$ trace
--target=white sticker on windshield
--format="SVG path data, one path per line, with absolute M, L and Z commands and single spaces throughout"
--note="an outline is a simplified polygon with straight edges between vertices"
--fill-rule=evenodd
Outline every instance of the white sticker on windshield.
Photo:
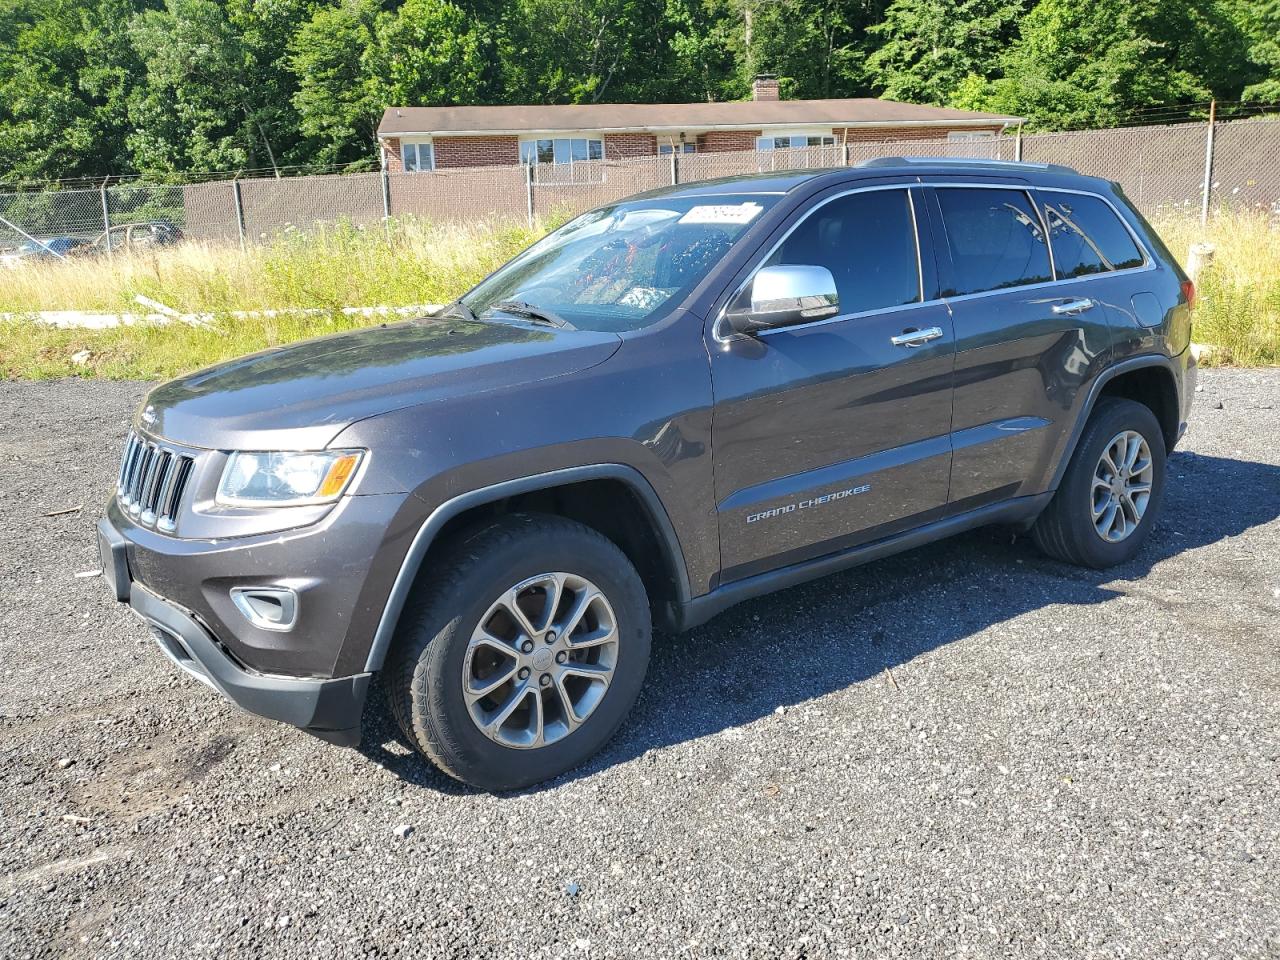
M 757 203 L 748 202 L 739 204 L 723 205 L 702 205 L 694 206 L 680 218 L 679 223 L 732 224 L 748 224 L 764 209 Z

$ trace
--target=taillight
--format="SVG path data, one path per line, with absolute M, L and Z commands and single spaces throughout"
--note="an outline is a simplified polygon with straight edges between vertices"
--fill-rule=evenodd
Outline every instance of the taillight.
M 1192 280 L 1188 279 L 1181 282 L 1181 293 L 1189 309 L 1193 308 L 1195 303 L 1196 293 L 1195 285 Z

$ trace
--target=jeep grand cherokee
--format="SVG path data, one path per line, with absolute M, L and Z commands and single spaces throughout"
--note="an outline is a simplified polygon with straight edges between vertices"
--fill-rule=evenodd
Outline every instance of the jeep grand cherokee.
M 1161 506 L 1167 454 L 1184 430 L 1195 366 L 1188 348 L 1193 285 L 1116 185 L 1046 165 L 894 159 L 856 168 L 735 178 L 662 189 L 588 212 L 536 243 L 434 317 L 296 343 L 216 366 L 153 389 L 136 415 L 99 540 L 111 589 L 148 623 L 165 654 L 244 708 L 353 746 L 371 677 L 382 672 L 391 710 L 409 741 L 447 773 L 485 789 L 511 789 L 553 776 L 588 759 L 614 732 L 638 695 L 649 658 L 651 628 L 686 630 L 739 601 L 980 525 L 1020 525 L 1051 558 L 1098 568 L 1126 561 L 1142 546 Z

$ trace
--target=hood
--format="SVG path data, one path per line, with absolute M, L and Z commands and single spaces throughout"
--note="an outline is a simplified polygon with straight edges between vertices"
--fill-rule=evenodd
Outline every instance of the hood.
M 302 342 L 229 361 L 161 385 L 148 395 L 137 421 L 148 432 L 189 446 L 226 449 L 321 449 L 354 421 L 408 406 L 571 374 L 605 361 L 622 343 L 616 334 L 441 318 L 372 327 Z

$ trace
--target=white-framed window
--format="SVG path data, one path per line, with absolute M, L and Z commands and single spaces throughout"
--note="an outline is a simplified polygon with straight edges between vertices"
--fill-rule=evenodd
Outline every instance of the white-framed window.
M 822 146 L 835 146 L 835 136 L 827 135 L 781 135 L 777 136 L 764 136 L 756 138 L 756 150 L 772 150 L 789 149 Z
M 404 171 L 411 172 L 430 171 L 434 169 L 434 156 L 433 143 L 403 143 L 401 149 L 402 164 Z
M 696 142 L 685 142 L 678 145 L 679 149 L 671 143 L 658 143 L 658 154 L 664 156 L 670 155 L 675 152 L 686 154 L 692 154 L 696 153 Z
M 569 164 L 586 161 L 601 160 L 604 154 L 602 140 L 591 138 L 541 138 L 520 140 L 520 159 L 522 164 Z
M 949 131 L 947 135 L 947 140 L 951 142 L 958 142 L 990 139 L 995 137 L 995 132 L 990 130 L 974 130 L 970 131 Z

